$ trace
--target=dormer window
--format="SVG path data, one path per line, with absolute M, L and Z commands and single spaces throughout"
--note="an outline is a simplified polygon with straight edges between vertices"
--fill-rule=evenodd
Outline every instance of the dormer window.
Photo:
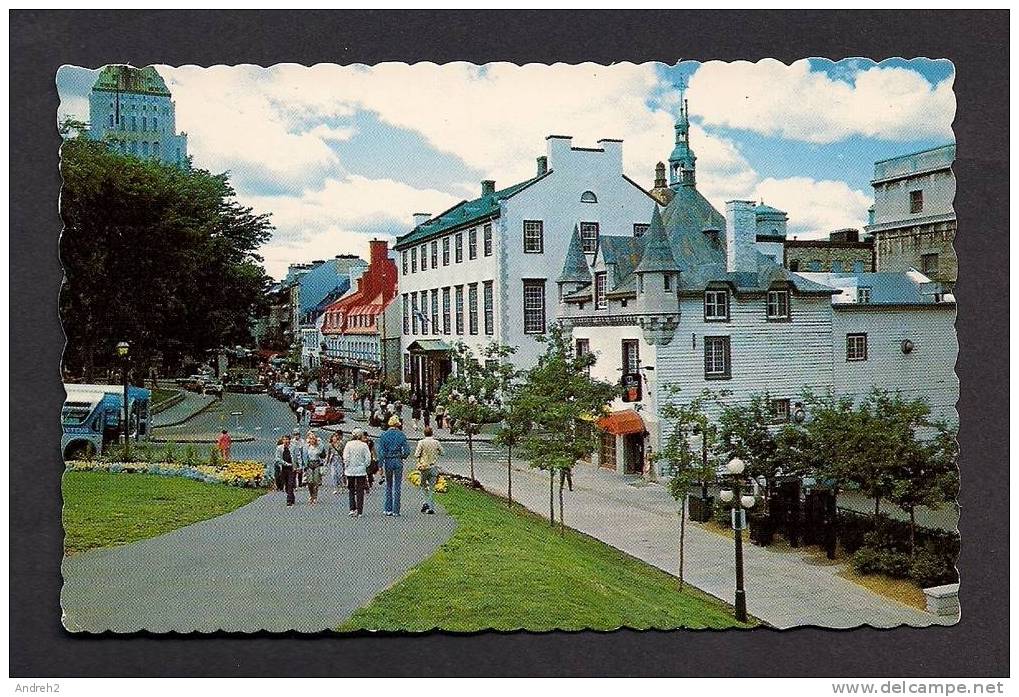
M 705 321 L 729 321 L 729 295 L 727 290 L 723 289 L 705 290 L 704 303 L 704 317 Z
M 606 283 L 607 277 L 605 272 L 595 274 L 594 278 L 595 290 L 594 296 L 596 309 L 603 309 L 607 308 L 606 288 Z
M 581 202 L 586 203 L 597 203 L 597 198 L 593 191 L 585 191 L 581 197 Z
M 770 321 L 788 321 L 790 318 L 790 292 L 787 290 L 770 290 L 767 294 L 767 319 Z

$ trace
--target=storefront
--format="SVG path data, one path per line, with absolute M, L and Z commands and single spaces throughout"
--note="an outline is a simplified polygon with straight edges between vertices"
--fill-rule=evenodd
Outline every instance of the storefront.
M 643 474 L 645 445 L 647 429 L 641 416 L 633 408 L 610 413 L 598 419 L 596 424 L 600 432 L 599 447 L 596 454 L 597 466 L 613 470 L 621 474 Z
M 451 346 L 442 340 L 419 340 L 410 344 L 404 359 L 404 378 L 413 393 L 420 394 L 434 400 L 445 381 L 452 372 Z

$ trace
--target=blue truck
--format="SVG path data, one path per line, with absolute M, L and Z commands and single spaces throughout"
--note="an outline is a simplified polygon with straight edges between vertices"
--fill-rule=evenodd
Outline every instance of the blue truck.
M 112 443 L 117 442 L 123 432 L 122 422 L 124 414 L 124 386 L 95 384 L 64 384 L 66 397 L 61 416 L 63 430 L 61 448 L 65 460 L 90 457 L 102 452 Z M 149 439 L 151 428 L 151 418 L 150 413 L 151 391 L 143 388 L 130 386 L 128 390 L 129 434 L 135 440 Z

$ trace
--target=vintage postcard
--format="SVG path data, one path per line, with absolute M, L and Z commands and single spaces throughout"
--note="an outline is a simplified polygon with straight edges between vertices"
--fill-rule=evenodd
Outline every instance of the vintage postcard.
M 954 66 L 945 59 L 804 59 L 793 63 L 445 64 L 218 66 L 64 66 L 58 71 L 64 328 L 62 623 L 69 632 L 390 632 L 652 628 L 726 629 L 946 625 L 960 620 L 956 379 Z

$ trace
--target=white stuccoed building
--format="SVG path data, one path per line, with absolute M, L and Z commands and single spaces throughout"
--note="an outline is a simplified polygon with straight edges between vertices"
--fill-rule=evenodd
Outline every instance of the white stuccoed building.
M 599 140 L 597 148 L 574 148 L 571 137 L 554 135 L 546 137 L 547 155 L 538 158 L 535 177 L 500 190 L 491 180 L 482 182 L 479 198 L 462 202 L 438 215 L 416 214 L 416 228 L 396 240 L 403 331 L 402 346 L 405 383 L 426 394 L 435 394 L 450 370 L 449 348 L 458 339 L 479 350 L 493 340 L 517 348 L 513 363 L 522 369 L 532 366 L 544 348 L 537 339 L 555 319 L 560 300 L 557 282 L 574 230 L 583 237 L 585 257 L 593 261 L 601 236 L 635 236 L 647 229 L 655 202 L 649 193 L 623 174 L 621 140 Z

